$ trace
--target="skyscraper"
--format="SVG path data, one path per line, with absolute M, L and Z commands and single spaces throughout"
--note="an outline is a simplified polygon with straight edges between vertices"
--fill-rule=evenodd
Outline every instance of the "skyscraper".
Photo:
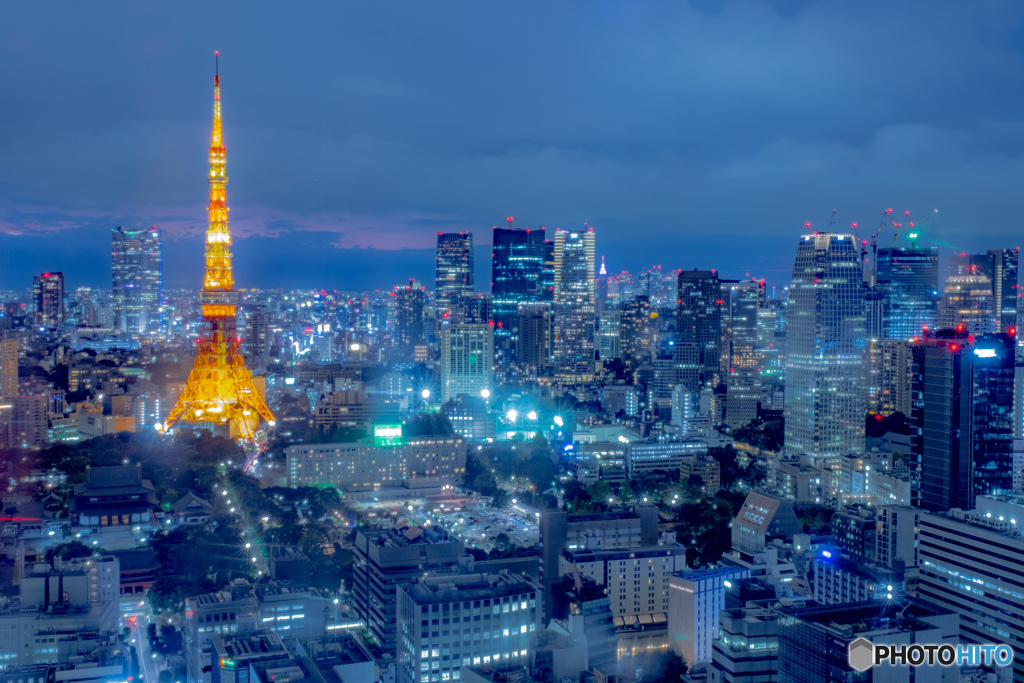
M 678 278 L 677 300 L 678 306 L 677 343 L 696 343 L 700 349 L 701 357 L 701 382 L 711 386 L 716 386 L 720 380 L 722 313 L 723 298 L 720 281 L 715 271 L 680 271 Z
M 994 305 L 998 332 L 1008 333 L 1012 327 L 1015 331 L 1017 326 L 1018 302 L 1020 288 L 1018 263 L 1019 257 L 1019 249 L 993 249 L 987 251 L 992 260 L 992 273 Z
M 245 344 L 249 355 L 260 358 L 268 355 L 272 341 L 271 322 L 271 314 L 264 306 L 251 311 L 246 321 L 246 329 Z
M 19 395 L 18 376 L 18 342 L 14 339 L 2 339 L 0 343 L 0 397 L 13 397 Z
M 552 325 L 551 304 L 544 302 L 518 304 L 518 330 L 516 352 L 516 363 L 522 371 L 533 377 L 543 376 L 550 371 Z
M 758 303 L 764 290 L 764 280 L 731 283 L 721 288 L 728 291 L 725 326 L 727 347 L 723 356 L 728 362 L 724 373 L 727 386 L 726 421 L 732 427 L 741 427 L 749 423 L 757 417 L 757 409 L 761 399 L 761 379 L 762 357 L 759 352 L 758 335 Z
M 634 370 L 640 365 L 651 360 L 655 346 L 655 340 L 657 328 L 652 317 L 657 312 L 653 312 L 648 295 L 640 295 L 633 299 L 622 304 L 620 316 L 620 350 L 628 372 Z
M 439 233 L 437 242 L 435 292 L 435 304 L 439 312 L 454 306 L 461 305 L 463 301 L 474 297 L 473 240 L 472 233 Z
M 887 292 L 884 325 L 886 338 L 906 341 L 921 335 L 923 328 L 936 329 L 938 290 L 938 248 L 884 248 L 877 251 L 877 287 Z
M 50 329 L 57 329 L 63 325 L 65 316 L 64 297 L 64 273 L 56 272 L 33 276 L 34 320 L 36 325 Z
M 411 346 L 425 343 L 423 315 L 423 311 L 426 299 L 425 290 L 418 280 L 410 279 L 409 284 L 405 286 L 395 286 L 394 293 L 396 297 L 396 318 L 395 339 L 397 344 L 402 348 L 402 352 L 412 356 Z
M 983 254 L 954 254 L 951 259 L 951 275 L 983 275 L 991 280 L 991 292 L 992 298 L 991 307 L 996 332 L 1007 332 L 1012 327 L 1017 327 L 1017 316 L 1019 285 L 1019 249 L 991 249 Z
M 972 447 L 973 495 L 1009 495 L 1013 490 L 1014 449 L 1013 436 L 1015 358 L 1015 335 L 1006 334 L 977 337 L 972 344 L 973 383 L 972 390 Z
M 461 394 L 474 397 L 481 396 L 481 392 L 492 389 L 494 356 L 493 341 L 493 326 L 486 323 L 459 323 L 441 326 L 440 332 L 441 374 L 441 401 L 445 402 Z
M 502 365 L 507 366 L 514 351 L 515 329 L 519 303 L 551 300 L 551 294 L 546 288 L 548 246 L 545 242 L 545 229 L 541 227 L 535 230 L 514 228 L 511 217 L 506 228 L 495 227 L 493 233 L 492 262 L 492 311 L 495 328 L 496 353 Z
M 921 508 L 932 511 L 943 511 L 955 508 L 972 509 L 973 505 L 971 457 L 971 353 L 962 351 L 967 339 L 965 333 L 955 333 L 941 338 L 920 340 L 914 343 L 912 374 L 912 423 L 918 432 L 913 441 L 912 449 L 921 472 Z
M 853 235 L 817 233 L 802 236 L 797 249 L 787 310 L 786 345 L 785 447 L 788 454 L 810 456 L 818 464 L 834 470 L 843 455 L 864 453 L 864 425 L 866 406 L 865 352 L 867 347 L 862 267 Z
M 915 342 L 913 353 L 912 423 L 918 430 L 912 447 L 921 469 L 921 507 L 935 512 L 955 508 L 972 509 L 976 495 L 1000 495 L 1013 490 L 1013 427 L 1015 352 L 1013 336 L 1004 334 L 975 337 L 964 331 L 940 331 L 935 338 Z
M 594 379 L 595 353 L 595 244 L 593 227 L 586 227 L 581 231 L 557 230 L 555 235 L 554 256 L 555 262 L 554 285 L 555 337 L 554 350 L 556 380 L 568 384 L 588 382 Z
M 147 229 L 136 229 L 117 227 L 111 231 L 112 245 L 112 305 L 115 329 L 119 332 L 129 334 L 158 334 L 163 330 L 162 319 L 163 290 L 162 267 L 162 243 L 159 230 L 155 227 Z
M 992 293 L 992 281 L 988 276 L 980 274 L 971 275 L 953 275 L 947 279 L 939 305 L 937 325 L 939 329 L 955 329 L 960 328 L 972 334 L 986 334 L 994 332 L 997 324 Z

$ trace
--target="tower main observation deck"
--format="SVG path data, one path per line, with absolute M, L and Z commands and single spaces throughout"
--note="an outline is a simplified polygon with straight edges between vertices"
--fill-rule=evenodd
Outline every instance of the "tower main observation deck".
M 240 299 L 238 291 L 234 291 L 230 248 L 231 244 L 226 197 L 226 152 L 222 135 L 219 67 L 215 76 L 213 127 L 210 154 L 208 229 L 206 233 L 204 286 L 200 294 L 204 326 L 193 367 L 182 392 L 163 425 L 158 425 L 158 430 L 166 432 L 179 423 L 202 424 L 229 428 L 232 436 L 254 440 L 261 418 L 273 427 L 274 417 L 245 365 L 241 352 L 236 320 L 236 308 Z

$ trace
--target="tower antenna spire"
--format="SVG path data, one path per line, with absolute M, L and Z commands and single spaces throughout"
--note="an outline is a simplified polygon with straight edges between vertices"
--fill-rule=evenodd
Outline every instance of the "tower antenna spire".
M 215 85 L 219 86 L 219 50 L 215 50 Z

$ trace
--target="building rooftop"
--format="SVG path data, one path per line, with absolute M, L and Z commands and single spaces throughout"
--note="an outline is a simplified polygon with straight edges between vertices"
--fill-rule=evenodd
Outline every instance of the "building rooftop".
M 496 574 L 432 574 L 408 586 L 405 590 L 417 604 L 471 600 L 516 595 L 532 591 L 539 591 L 539 587 L 525 577 L 504 570 Z
M 631 548 L 596 550 L 583 549 L 577 550 L 563 549 L 562 554 L 568 561 L 576 563 L 603 561 L 618 559 L 626 559 L 636 557 L 668 556 L 685 554 L 687 548 L 678 544 L 668 545 L 644 546 Z
M 286 595 L 303 595 L 315 597 L 321 597 L 318 591 L 313 588 L 291 582 L 273 582 L 257 584 L 254 591 L 255 595 L 262 601 L 270 597 Z
M 335 635 L 302 642 L 302 644 L 311 659 L 321 674 L 330 680 L 329 673 L 334 675 L 333 666 L 373 661 L 374 657 L 361 639 L 350 633 L 343 633 Z

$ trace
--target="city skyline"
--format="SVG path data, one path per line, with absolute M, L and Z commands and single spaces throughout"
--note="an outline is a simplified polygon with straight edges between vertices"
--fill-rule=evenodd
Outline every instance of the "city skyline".
M 489 229 L 513 214 L 520 226 L 579 229 L 585 221 L 602 232 L 596 253 L 610 256 L 609 269 L 718 267 L 725 277 L 764 276 L 774 286 L 788 285 L 789 255 L 806 222 L 824 231 L 832 209 L 839 209 L 836 227 L 873 230 L 875 216 L 890 205 L 921 219 L 939 207 L 923 238 L 969 250 L 1015 247 L 1015 189 L 1022 165 L 1011 153 L 1022 141 L 1015 122 L 1022 60 L 1011 30 L 1022 21 L 1019 12 L 1004 9 L 998 30 L 979 10 L 940 4 L 923 20 L 907 8 L 869 6 L 853 12 L 812 3 L 777 2 L 756 4 L 706 3 L 660 12 L 633 6 L 553 9 L 544 29 L 500 9 L 464 8 L 460 22 L 434 12 L 388 17 L 368 8 L 330 10 L 311 34 L 342 26 L 338 41 L 299 40 L 297 30 L 280 30 L 273 50 L 251 48 L 270 27 L 267 18 L 230 22 L 231 8 L 205 13 L 153 9 L 69 11 L 45 22 L 33 20 L 36 7 L 10 7 L 1 34 L 11 69 L 0 74 L 11 104 L 0 127 L 0 183 L 6 198 L 0 216 L 0 287 L 15 288 L 34 272 L 69 272 L 69 288 L 104 285 L 103 236 L 115 227 L 159 227 L 165 236 L 166 287 L 190 287 L 203 215 L 195 174 L 203 158 L 189 152 L 204 135 L 197 84 L 213 49 L 222 48 L 232 79 L 233 143 L 245 151 L 232 167 L 240 189 L 235 216 L 240 287 L 388 288 L 411 277 L 428 283 L 435 232 L 475 232 L 478 274 L 483 272 Z M 489 58 L 469 62 L 424 40 L 426 24 L 448 41 Z M 566 46 L 587 38 L 615 48 L 584 59 Z M 24 143 L 45 131 L 51 142 L 41 148 Z M 933 36 L 958 36 L 936 52 Z M 479 24 L 494 28 L 484 39 L 468 29 Z M 635 234 L 659 241 L 657 256 Z M 494 50 L 502 38 L 523 49 Z M 452 84 L 481 84 L 469 94 Z M 556 84 L 583 76 L 571 89 Z M 294 265 L 270 270 L 270 260 Z M 940 97 L 943 107 L 921 105 Z

